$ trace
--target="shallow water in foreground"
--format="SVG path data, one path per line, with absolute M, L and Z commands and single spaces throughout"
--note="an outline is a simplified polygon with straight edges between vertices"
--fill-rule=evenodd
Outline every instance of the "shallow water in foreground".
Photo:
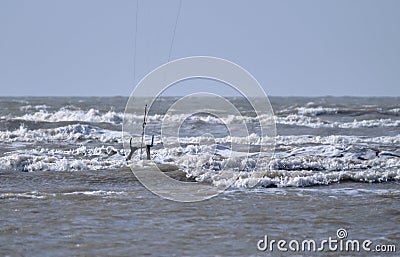
M 370 184 L 366 183 L 349 183 L 332 184 L 328 186 L 250 189 L 231 189 L 212 199 L 196 203 L 179 203 L 162 199 L 151 193 L 139 183 L 129 170 L 105 171 L 51 172 L 26 173 L 16 172 L 0 172 L 2 184 L 0 191 L 1 208 L 0 255 L 19 256 L 71 256 L 75 255 L 96 256 L 142 256 L 147 255 L 164 256 L 265 256 L 271 252 L 262 252 L 257 249 L 257 242 L 267 235 L 270 239 L 297 240 L 312 239 L 320 241 L 329 237 L 336 238 L 336 231 L 344 227 L 348 233 L 348 239 L 372 240 L 374 244 L 398 244 L 400 239 L 400 183 L 396 182 Z M 318 253 L 326 256 L 349 255 L 365 256 L 371 253 L 361 252 L 325 252 Z M 306 252 L 290 252 L 299 255 L 310 255 Z M 273 254 L 285 255 L 274 248 Z M 394 257 L 396 253 L 386 253 Z

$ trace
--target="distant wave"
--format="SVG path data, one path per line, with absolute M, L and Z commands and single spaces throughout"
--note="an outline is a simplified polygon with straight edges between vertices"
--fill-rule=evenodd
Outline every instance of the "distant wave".
M 400 119 L 385 118 L 373 119 L 375 118 L 361 119 L 354 119 L 350 122 L 338 121 L 332 121 L 316 117 L 319 113 L 335 113 L 338 111 L 334 108 L 304 108 L 296 114 L 288 114 L 283 115 L 282 112 L 274 117 L 266 115 L 261 115 L 257 117 L 247 116 L 239 116 L 231 115 L 221 116 L 222 120 L 220 118 L 208 115 L 190 116 L 188 120 L 194 122 L 201 122 L 209 124 L 234 124 L 246 122 L 255 122 L 260 121 L 265 122 L 269 122 L 274 118 L 278 124 L 283 125 L 300 126 L 312 128 L 363 128 L 386 127 L 400 127 Z M 116 125 L 121 125 L 124 117 L 124 113 L 114 112 L 115 111 L 102 112 L 93 108 L 87 111 L 79 110 L 73 110 L 63 108 L 54 112 L 49 112 L 45 110 L 41 110 L 31 113 L 27 113 L 20 116 L 14 116 L 10 115 L 0 117 L 3 120 L 22 121 L 45 122 L 65 122 L 69 121 L 97 123 L 108 123 Z M 149 122 L 157 122 L 163 120 L 170 123 L 181 121 L 185 115 L 151 115 L 147 118 Z M 127 122 L 140 123 L 142 119 L 142 116 L 126 114 Z
M 117 113 L 113 111 L 109 111 L 105 113 L 103 113 L 96 109 L 92 108 L 87 111 L 79 110 L 72 110 L 64 107 L 59 110 L 55 112 L 49 112 L 42 109 L 36 112 L 30 113 L 25 114 L 21 116 L 4 116 L 0 119 L 13 120 L 22 120 L 40 122 L 51 122 L 74 121 L 97 122 L 105 122 L 115 124 L 121 124 L 123 119 L 123 113 Z
M 341 115 L 356 116 L 376 114 L 384 114 L 397 116 L 399 112 L 400 108 L 385 108 L 374 106 L 352 107 L 354 108 L 346 107 L 333 107 L 313 106 L 309 106 L 303 107 L 291 107 L 280 110 L 275 113 L 278 115 L 283 115 L 296 114 L 310 116 L 334 115 Z
M 285 117 L 277 117 L 277 124 L 288 125 L 301 126 L 313 128 L 361 128 L 384 127 L 400 127 L 400 120 L 385 119 L 381 119 L 359 120 L 355 119 L 351 122 L 336 122 L 329 121 L 314 117 L 310 117 L 301 115 L 291 114 Z

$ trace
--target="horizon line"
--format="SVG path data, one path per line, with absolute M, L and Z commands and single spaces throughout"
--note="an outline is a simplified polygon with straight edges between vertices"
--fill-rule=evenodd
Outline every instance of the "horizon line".
M 370 95 L 268 95 L 268 97 L 284 97 L 293 98 L 297 97 L 310 98 L 319 98 L 323 97 L 338 98 L 342 97 L 367 98 L 393 98 L 400 97 L 400 95 L 395 96 L 391 95 L 380 95 L 376 96 Z M 129 98 L 131 96 L 129 95 L 108 95 L 110 96 L 104 95 L 60 95 L 0 95 L 0 97 L 36 97 L 38 98 L 43 97 L 55 97 L 59 98 L 64 97 L 79 98 L 102 97 L 106 98 L 121 97 L 125 97 Z M 182 97 L 186 95 L 163 95 L 165 96 L 160 96 L 163 97 Z M 243 97 L 245 96 L 237 95 L 222 95 L 220 96 L 227 97 Z M 139 96 L 137 97 L 144 98 L 153 97 L 155 96 Z M 250 97 L 260 97 L 258 96 L 247 96 Z

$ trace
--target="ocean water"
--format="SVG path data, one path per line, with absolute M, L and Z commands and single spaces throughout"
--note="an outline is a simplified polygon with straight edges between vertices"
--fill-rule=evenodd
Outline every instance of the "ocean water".
M 182 118 L 177 115 L 163 115 L 176 98 L 161 98 L 149 113 L 145 141 L 154 135 L 153 159 L 156 163 L 179 168 L 170 175 L 180 180 L 195 181 L 217 187 L 231 185 L 226 191 L 212 199 L 195 203 L 180 203 L 163 199 L 153 194 L 140 184 L 128 167 L 139 168 L 144 164 L 138 150 L 127 163 L 125 144 L 130 140 L 122 131 L 126 97 L 74 97 L 0 97 L 0 255 L 19 256 L 69 256 L 73 255 L 112 256 L 259 256 L 288 254 L 276 249 L 272 252 L 257 250 L 257 242 L 266 236 L 278 240 L 294 240 L 335 238 L 338 228 L 347 229 L 349 239 L 372 240 L 374 244 L 391 244 L 400 247 L 400 98 L 306 97 L 270 97 L 275 114 L 276 134 L 274 152 L 264 153 L 259 151 L 265 145 L 271 145 L 271 140 L 258 135 L 257 119 L 270 119 L 266 116 L 255 117 L 245 100 L 241 98 L 229 99 L 244 117 L 228 115 L 224 119 L 233 127 L 244 120 L 250 132 L 242 136 L 230 136 L 229 131 L 218 117 L 202 114 L 190 116 L 179 128 L 179 146 L 169 147 L 169 142 L 177 140 L 174 134 L 159 134 L 161 120 L 171 125 Z M 143 116 L 128 117 L 134 129 L 132 137 L 140 137 Z M 323 251 L 323 255 L 354 255 L 365 256 L 365 252 L 347 252 Z M 242 148 L 249 141 L 251 145 L 249 157 L 244 162 Z M 378 253 L 383 256 L 395 256 L 395 253 Z M 300 257 L 307 252 L 294 252 Z

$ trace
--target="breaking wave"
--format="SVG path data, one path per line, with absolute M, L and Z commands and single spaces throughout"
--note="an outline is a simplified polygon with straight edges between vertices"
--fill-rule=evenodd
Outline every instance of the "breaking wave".
M 350 108 L 345 104 L 296 103 L 283 99 L 287 102 L 277 110 L 274 116 L 262 115 L 255 117 L 254 113 L 244 112 L 244 116 L 221 115 L 222 120 L 218 117 L 207 115 L 193 115 L 188 118 L 193 128 L 204 127 L 214 129 L 221 123 L 236 124 L 244 122 L 254 125 L 259 120 L 267 122 L 274 119 L 282 130 L 276 138 L 261 137 L 255 134 L 244 137 L 238 137 L 219 135 L 208 141 L 201 137 L 193 136 L 192 129 L 180 138 L 156 136 L 152 156 L 156 163 L 177 166 L 184 176 L 200 182 L 204 182 L 219 186 L 230 184 L 238 188 L 252 187 L 256 181 L 259 187 L 275 187 L 324 185 L 344 181 L 371 182 L 400 181 L 400 135 L 397 131 L 400 126 L 398 105 L 391 102 L 385 106 L 359 104 Z M 122 137 L 121 126 L 124 120 L 141 125 L 143 116 L 127 115 L 108 107 L 101 110 L 102 106 L 76 102 L 76 106 L 86 107 L 85 111 L 72 105 L 45 104 L 38 101 L 22 101 L 9 113 L 1 111 L 0 150 L 0 170 L 33 172 L 44 171 L 114 170 L 117 172 L 130 166 L 140 165 L 141 161 L 137 152 L 128 164 L 121 144 L 130 139 Z M 172 123 L 182 120 L 182 115 L 148 115 L 148 123 L 156 123 L 163 119 Z M 274 156 L 257 150 L 263 147 L 270 147 L 276 143 Z M 34 193 L 27 193 L 16 197 L 43 197 Z M 239 150 L 243 148 L 250 143 L 250 153 Z M 180 146 L 163 147 L 179 140 Z M 352 135 L 340 135 L 348 129 Z M 232 145 L 239 145 L 234 152 Z
M 122 132 L 118 131 L 114 131 L 102 129 L 89 125 L 76 124 L 72 125 L 64 126 L 52 129 L 43 129 L 31 130 L 27 129 L 24 125 L 20 125 L 19 129 L 12 131 L 0 131 L 0 138 L 4 143 L 19 142 L 61 142 L 79 142 L 91 140 L 95 140 L 102 143 L 107 143 L 105 142 L 113 143 L 122 143 Z
M 386 127 L 400 127 L 400 120 L 391 118 L 367 119 L 357 118 L 350 121 L 332 121 L 328 119 L 323 119 L 317 116 L 324 114 L 334 114 L 342 112 L 337 108 L 331 108 L 317 107 L 313 108 L 307 107 L 297 107 L 295 112 L 286 110 L 278 111 L 274 117 L 267 115 L 261 115 L 256 118 L 251 115 L 238 116 L 232 115 L 221 116 L 222 120 L 214 116 L 208 115 L 193 115 L 187 119 L 193 122 L 201 122 L 209 124 L 215 124 L 224 122 L 227 124 L 262 121 L 268 123 L 274 118 L 278 125 L 285 125 L 300 126 L 312 128 L 363 128 Z M 69 122 L 67 121 L 98 123 L 108 123 L 116 125 L 121 125 L 123 121 L 124 113 L 112 111 L 103 112 L 93 108 L 86 111 L 78 109 L 63 107 L 57 111 L 51 112 L 47 111 L 47 105 L 32 106 L 21 106 L 22 110 L 29 109 L 39 110 L 34 112 L 18 116 L 2 116 L 0 119 L 7 120 L 41 122 Z M 150 122 L 157 122 L 164 119 L 168 122 L 182 121 L 182 117 L 186 115 L 162 115 L 156 114 L 147 116 Z M 127 114 L 125 117 L 129 122 L 136 123 L 141 123 L 142 116 L 132 115 Z M 387 113 L 398 114 L 398 108 L 386 110 Z
M 57 111 L 53 112 L 49 112 L 45 109 L 40 109 L 39 111 L 25 114 L 21 116 L 5 116 L 1 117 L 2 119 L 15 120 L 21 120 L 39 122 L 53 122 L 74 121 L 97 122 L 103 122 L 115 124 L 121 124 L 123 119 L 123 113 L 118 113 L 113 111 L 109 111 L 104 113 L 94 108 L 89 109 L 88 111 L 80 110 L 81 109 L 75 110 L 70 108 L 62 107 Z M 21 106 L 22 110 L 31 108 L 33 107 L 28 106 L 26 107 L 22 108 Z

